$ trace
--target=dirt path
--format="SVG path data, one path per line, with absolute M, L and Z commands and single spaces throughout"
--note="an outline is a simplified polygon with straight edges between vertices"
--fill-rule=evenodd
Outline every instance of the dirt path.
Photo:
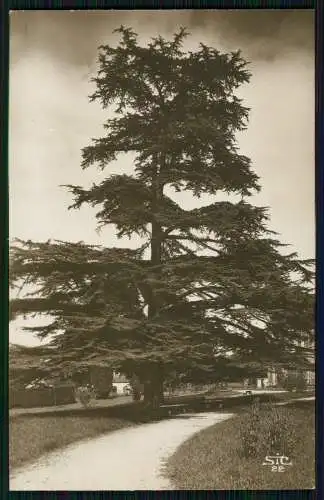
M 10 478 L 10 490 L 26 491 L 35 490 L 45 490 L 49 491 L 62 490 L 70 491 L 77 490 L 153 490 L 172 489 L 171 485 L 167 479 L 163 477 L 163 464 L 182 442 L 200 430 L 231 417 L 231 414 L 210 412 L 179 416 L 158 422 L 146 424 L 131 428 L 118 431 L 84 442 L 72 445 L 58 452 L 52 453 L 12 474 Z

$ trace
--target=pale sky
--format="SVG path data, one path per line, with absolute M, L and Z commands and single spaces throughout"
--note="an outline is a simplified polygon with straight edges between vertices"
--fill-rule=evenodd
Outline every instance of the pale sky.
M 101 174 L 92 168 L 83 172 L 80 167 L 81 149 L 89 144 L 92 137 L 101 137 L 102 124 L 107 115 L 96 103 L 89 103 L 87 96 L 94 90 L 89 80 L 96 72 L 97 47 L 102 43 L 114 43 L 118 38 L 110 33 L 121 24 L 132 27 L 140 36 L 139 40 L 143 44 L 157 34 L 168 37 L 181 26 L 186 26 L 192 35 L 187 39 L 186 48 L 193 49 L 202 42 L 224 51 L 241 49 L 243 57 L 250 60 L 251 82 L 239 91 L 251 111 L 249 129 L 238 137 L 241 152 L 252 159 L 254 169 L 260 177 L 262 192 L 248 201 L 270 208 L 271 228 L 279 232 L 281 241 L 291 244 L 289 251 L 297 251 L 302 258 L 315 257 L 314 133 L 314 20 L 312 11 L 199 11 L 15 11 L 11 13 L 10 62 L 9 192 L 10 196 L 10 238 L 16 237 L 38 241 L 53 239 L 119 246 L 130 246 L 129 240 L 121 241 L 116 239 L 112 228 L 97 233 L 93 209 L 85 207 L 78 211 L 66 211 L 72 197 L 59 185 L 66 184 L 88 185 L 108 174 L 108 170 Z M 10 330 L 10 342 L 32 344 L 38 343 L 21 331 L 22 320 L 12 324 Z M 124 157 L 109 169 L 112 173 L 132 171 L 132 157 Z M 185 208 L 193 208 L 191 194 L 177 195 L 177 199 Z

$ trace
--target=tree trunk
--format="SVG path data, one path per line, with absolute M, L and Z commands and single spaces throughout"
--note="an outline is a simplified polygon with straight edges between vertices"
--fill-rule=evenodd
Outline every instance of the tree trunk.
M 163 232 L 160 224 L 157 219 L 156 215 L 159 213 L 160 205 L 160 201 L 163 196 L 163 185 L 160 181 L 160 174 L 165 162 L 165 155 L 162 156 L 159 166 L 158 161 L 158 155 L 152 160 L 156 162 L 156 169 L 152 179 L 152 192 L 153 196 L 152 205 L 152 222 L 151 245 L 151 264 L 154 266 L 161 264 L 162 256 L 162 248 Z M 144 385 L 144 402 L 153 408 L 158 408 L 164 399 L 163 384 L 163 368 L 160 363 L 153 363 L 148 369 L 148 379 Z M 159 307 L 159 298 L 152 290 L 150 303 L 148 305 L 148 318 L 154 318 L 158 311 Z

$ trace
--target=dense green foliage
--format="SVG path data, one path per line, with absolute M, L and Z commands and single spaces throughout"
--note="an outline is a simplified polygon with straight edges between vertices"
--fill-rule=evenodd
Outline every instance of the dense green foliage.
M 241 373 L 273 362 L 296 363 L 304 362 L 304 351 L 295 344 L 308 336 L 313 327 L 312 273 L 309 262 L 301 262 L 296 255 L 282 256 L 282 246 L 267 226 L 268 213 L 266 208 L 253 206 L 247 200 L 260 189 L 258 177 L 252 169 L 250 159 L 239 153 L 235 134 L 247 126 L 248 110 L 236 95 L 237 88 L 250 80 L 250 74 L 240 52 L 225 54 L 202 44 L 193 53 L 182 50 L 186 32 L 182 28 L 170 42 L 158 36 L 145 47 L 138 45 L 137 34 L 122 26 L 118 31 L 122 39 L 116 47 L 104 45 L 99 50 L 99 71 L 94 80 L 96 89 L 90 100 L 98 100 L 113 115 L 104 123 L 105 134 L 83 149 L 82 168 L 98 167 L 108 172 L 105 180 L 87 189 L 77 186 L 67 186 L 75 198 L 71 208 L 78 209 L 85 203 L 97 208 L 98 226 L 113 224 L 119 237 L 138 235 L 144 243 L 137 249 L 106 248 L 58 241 L 44 243 L 18 242 L 11 250 L 11 282 L 20 286 L 22 282 L 37 289 L 29 296 L 11 301 L 11 314 L 35 312 L 50 314 L 54 319 L 50 326 L 33 328 L 41 337 L 52 336 L 54 368 L 69 370 L 85 364 L 109 363 L 128 373 L 136 373 L 144 382 L 153 381 L 156 388 L 170 372 L 186 373 L 193 377 L 221 379 L 227 373 Z M 211 204 L 186 210 L 177 202 L 174 194 L 189 191 L 194 199 L 208 194 Z M 133 156 L 134 174 L 109 175 L 109 165 L 119 158 L 122 169 L 124 153 Z M 223 195 L 230 195 L 226 202 Z

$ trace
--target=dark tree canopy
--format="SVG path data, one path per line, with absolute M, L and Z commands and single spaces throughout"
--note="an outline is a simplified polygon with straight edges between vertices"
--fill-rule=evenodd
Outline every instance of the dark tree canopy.
M 33 328 L 42 338 L 53 333 L 53 361 L 57 370 L 84 364 L 109 363 L 129 373 L 134 373 L 157 388 L 169 371 L 192 373 L 193 377 L 220 378 L 227 372 L 264 366 L 268 363 L 305 363 L 305 353 L 298 343 L 309 336 L 313 328 L 312 262 L 299 260 L 297 254 L 283 255 L 283 246 L 268 228 L 268 209 L 250 204 L 251 195 L 260 190 L 258 175 L 252 169 L 250 159 L 239 153 L 235 134 L 247 127 L 249 111 L 235 93 L 239 86 L 249 82 L 250 74 L 239 51 L 225 54 L 202 44 L 194 52 L 185 52 L 182 45 L 187 33 L 183 28 L 169 41 L 157 36 L 145 47 L 139 46 L 136 33 L 122 26 L 117 31 L 122 39 L 116 48 L 105 44 L 99 51 L 99 71 L 94 80 L 96 89 L 90 99 L 98 101 L 113 114 L 104 124 L 105 134 L 83 149 L 82 168 L 96 167 L 107 171 L 106 179 L 88 189 L 77 186 L 67 186 L 74 198 L 71 208 L 77 209 L 86 204 L 96 207 L 98 227 L 113 224 L 119 237 L 139 235 L 144 243 L 137 250 L 100 247 L 57 241 L 44 243 L 18 242 L 11 250 L 11 284 L 27 284 L 37 288 L 33 295 L 11 301 L 12 315 L 33 312 L 49 313 L 54 319 L 50 326 Z M 175 192 L 191 192 L 193 199 L 208 193 L 214 200 L 207 206 L 185 210 L 171 195 Z M 109 175 L 109 165 L 119 158 L 122 170 L 124 153 L 132 154 L 134 167 L 133 175 Z M 237 201 L 220 201 L 218 194 L 232 195 Z

